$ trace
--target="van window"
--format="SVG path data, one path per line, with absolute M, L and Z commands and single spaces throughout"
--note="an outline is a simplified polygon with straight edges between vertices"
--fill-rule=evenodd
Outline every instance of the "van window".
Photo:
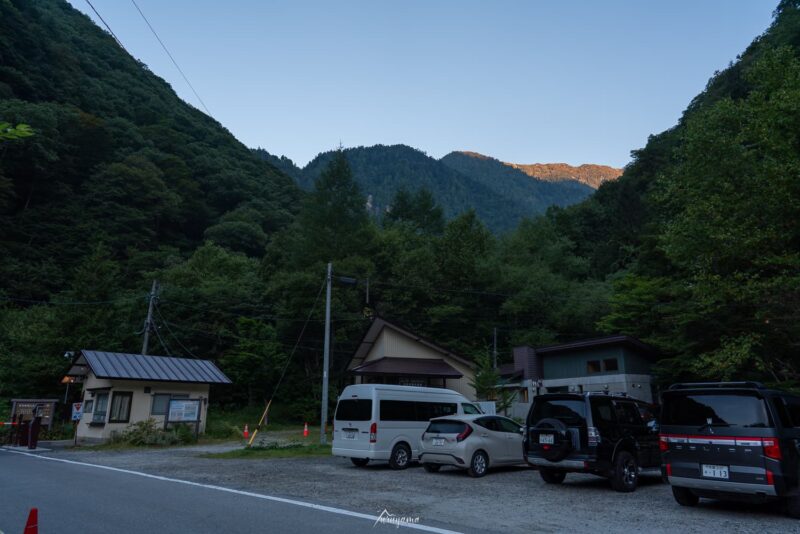
M 457 412 L 457 403 L 437 403 L 417 402 L 417 410 L 418 420 L 428 420 L 433 418 L 451 415 L 455 415 Z
M 371 420 L 372 406 L 372 399 L 345 399 L 338 402 L 335 417 L 336 420 L 357 421 L 367 421 Z
M 439 403 L 433 402 L 411 401 L 380 400 L 380 420 L 385 421 L 427 421 L 433 418 L 457 414 L 457 403 Z
M 416 420 L 416 413 L 415 402 L 411 401 L 403 401 L 381 400 L 380 403 L 380 415 L 379 419 L 383 421 L 412 421 Z
M 754 427 L 767 427 L 771 426 L 763 398 L 748 393 L 728 394 L 681 394 L 665 396 L 662 425 L 680 425 L 701 427 L 707 425 Z
M 471 403 L 462 403 L 462 407 L 464 415 L 474 415 L 483 413 L 478 409 L 478 407 L 477 406 Z

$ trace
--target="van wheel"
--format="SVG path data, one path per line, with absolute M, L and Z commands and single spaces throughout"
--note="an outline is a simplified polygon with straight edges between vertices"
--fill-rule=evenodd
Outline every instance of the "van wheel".
M 692 507 L 697 505 L 699 501 L 699 497 L 690 490 L 686 488 L 680 487 L 672 486 L 672 492 L 676 502 L 682 506 L 687 506 Z
M 361 467 L 365 466 L 368 464 L 369 460 L 368 458 L 350 458 L 351 462 L 356 466 Z
M 541 478 L 548 484 L 559 484 L 564 481 L 566 476 L 566 472 L 564 471 L 549 469 L 541 469 L 539 470 Z
M 431 473 L 435 473 L 439 471 L 441 467 L 439 464 L 423 463 L 423 467 L 425 471 Z
M 411 460 L 411 451 L 409 447 L 402 443 L 398 443 L 392 450 L 389 460 L 389 464 L 392 469 L 399 470 L 407 469 Z
M 617 456 L 614 463 L 613 474 L 611 480 L 611 484 L 614 490 L 621 492 L 632 492 L 636 489 L 638 481 L 638 465 L 634 456 L 630 453 L 626 451 L 620 451 Z
M 473 455 L 467 472 L 471 477 L 478 478 L 484 476 L 488 470 L 489 460 L 485 452 L 481 451 L 476 451 Z

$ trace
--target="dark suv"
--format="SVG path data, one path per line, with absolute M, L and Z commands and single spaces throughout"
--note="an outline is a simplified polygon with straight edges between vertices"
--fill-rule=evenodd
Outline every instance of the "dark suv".
M 672 486 L 673 495 L 678 503 L 685 506 L 696 506 L 700 497 L 736 500 L 763 501 L 785 498 L 789 515 L 800 518 L 800 491 L 798 487 L 800 447 L 800 396 L 767 389 L 755 382 L 676 384 L 662 394 L 663 407 L 660 446 L 663 461 L 661 473 Z
M 623 395 L 600 393 L 546 394 L 535 397 L 527 418 L 527 428 L 523 445 L 527 462 L 538 468 L 543 481 L 554 484 L 561 483 L 568 472 L 590 473 L 610 478 L 613 489 L 623 492 L 635 491 L 641 471 L 648 468 L 657 475 L 660 460 L 657 422 L 652 407 L 646 403 Z

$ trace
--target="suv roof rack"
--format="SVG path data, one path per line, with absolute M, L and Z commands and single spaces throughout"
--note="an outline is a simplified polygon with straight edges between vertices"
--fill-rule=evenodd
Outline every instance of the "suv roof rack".
M 607 391 L 603 390 L 605 391 L 593 391 L 583 392 L 587 395 L 599 395 L 614 396 L 629 397 L 629 394 L 626 392 L 615 392 Z
M 670 386 L 669 390 L 687 389 L 706 388 L 745 388 L 764 389 L 764 385 L 762 383 L 754 381 L 740 381 L 738 382 L 708 382 L 686 383 L 677 383 Z

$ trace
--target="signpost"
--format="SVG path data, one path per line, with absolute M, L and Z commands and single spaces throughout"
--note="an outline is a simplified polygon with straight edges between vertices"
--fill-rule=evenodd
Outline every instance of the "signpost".
M 170 423 L 195 423 L 195 438 L 199 433 L 199 429 L 201 410 L 201 399 L 172 399 L 169 401 L 168 412 L 165 421 L 165 430 Z
M 83 412 L 83 407 L 82 402 L 72 403 L 72 410 L 71 419 L 73 423 L 74 439 L 73 445 L 77 445 L 77 427 L 79 423 L 82 418 Z

